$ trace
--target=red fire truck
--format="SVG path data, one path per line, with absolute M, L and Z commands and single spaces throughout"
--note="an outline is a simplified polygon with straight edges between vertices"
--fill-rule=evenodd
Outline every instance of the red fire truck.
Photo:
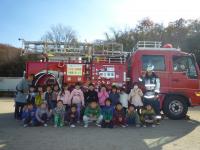
M 115 43 L 106 43 L 102 42 L 93 44 L 80 44 L 76 47 L 60 42 L 61 43 L 36 42 L 28 41 L 24 41 L 24 54 L 32 53 L 45 54 L 45 60 L 49 55 L 49 61 L 35 62 L 27 62 L 26 67 L 26 74 L 35 74 L 36 76 L 35 85 L 58 84 L 66 83 L 73 84 L 76 82 L 82 82 L 83 84 L 87 84 L 91 82 L 98 86 L 105 83 L 108 87 L 114 84 L 117 86 L 125 86 L 130 85 L 134 82 L 138 82 L 138 78 L 143 75 L 148 64 L 154 65 L 154 70 L 161 80 L 161 91 L 160 96 L 161 108 L 168 117 L 172 119 L 181 119 L 186 115 L 189 106 L 195 106 L 200 105 L 200 71 L 193 54 L 183 52 L 179 49 L 174 48 L 169 44 L 162 47 L 160 42 L 142 41 L 138 42 L 132 52 L 128 53 L 123 51 L 123 45 Z

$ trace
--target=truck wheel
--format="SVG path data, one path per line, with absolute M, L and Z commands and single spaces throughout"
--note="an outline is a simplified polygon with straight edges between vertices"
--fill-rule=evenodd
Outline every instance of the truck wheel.
M 183 97 L 179 96 L 170 96 L 166 99 L 165 99 L 163 107 L 163 111 L 165 115 L 171 119 L 177 120 L 180 119 L 184 118 L 186 115 L 188 110 L 188 106 L 186 101 Z

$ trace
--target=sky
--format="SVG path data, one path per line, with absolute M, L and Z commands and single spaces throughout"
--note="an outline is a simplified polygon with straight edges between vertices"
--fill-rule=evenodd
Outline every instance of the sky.
M 195 19 L 200 18 L 200 0 L 0 0 L 0 43 L 9 44 L 15 46 L 20 47 L 21 43 L 17 38 L 22 38 L 26 40 L 33 41 L 40 40 L 43 35 L 49 30 L 52 25 L 63 24 L 63 25 L 72 27 L 77 33 L 78 37 L 81 41 L 86 41 L 90 42 L 96 39 L 105 39 L 105 32 L 109 32 L 110 27 L 117 29 L 130 28 L 135 26 L 140 20 L 147 17 L 158 23 L 162 23 L 166 25 L 170 22 L 180 18 L 189 19 Z

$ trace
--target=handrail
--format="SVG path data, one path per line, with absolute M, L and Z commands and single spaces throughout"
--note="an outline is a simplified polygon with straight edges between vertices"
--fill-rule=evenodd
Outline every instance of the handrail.
M 160 48 L 161 46 L 161 42 L 157 41 L 138 41 L 136 45 L 137 48 L 147 48 L 151 47 L 152 48 Z

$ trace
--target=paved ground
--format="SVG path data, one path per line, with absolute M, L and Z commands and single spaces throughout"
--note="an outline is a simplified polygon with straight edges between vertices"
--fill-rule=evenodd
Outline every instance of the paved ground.
M 171 120 L 163 120 L 160 126 L 153 128 L 142 128 L 138 129 L 133 127 L 131 127 L 124 129 L 120 128 L 112 129 L 103 129 L 95 127 L 91 127 L 87 129 L 82 127 L 78 127 L 74 129 L 68 128 L 70 127 L 56 128 L 56 129 L 51 126 L 47 127 L 48 128 L 43 127 L 23 128 L 18 121 L 13 119 L 13 103 L 12 99 L 4 98 L 0 98 L 0 150 L 105 150 L 161 150 L 159 149 L 168 150 L 200 150 L 200 107 L 192 108 L 189 111 L 189 115 L 191 116 L 191 120 L 181 120 L 177 121 Z

